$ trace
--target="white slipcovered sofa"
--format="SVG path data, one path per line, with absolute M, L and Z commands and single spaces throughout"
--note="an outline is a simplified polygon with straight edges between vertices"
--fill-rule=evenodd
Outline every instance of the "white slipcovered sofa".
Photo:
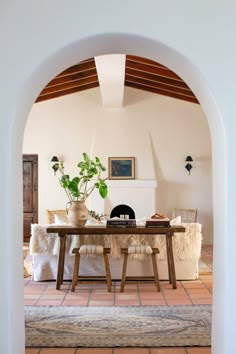
M 64 270 L 64 280 L 68 280 L 72 278 L 72 274 L 74 262 L 74 255 L 72 255 L 72 249 L 82 244 L 95 243 L 111 248 L 111 253 L 109 258 L 111 270 L 112 279 L 120 279 L 123 259 L 120 253 L 120 248 L 136 244 L 148 244 L 154 247 L 158 247 L 160 251 L 158 258 L 158 266 L 159 276 L 161 280 L 168 279 L 168 271 L 166 255 L 166 251 L 165 236 L 161 235 L 154 236 L 146 235 L 104 235 L 98 238 L 96 235 L 68 235 L 66 241 L 65 267 Z M 57 269 L 59 245 L 59 237 L 55 234 L 47 234 L 46 230 L 49 225 L 32 224 L 31 228 L 30 253 L 32 257 L 32 280 L 37 281 L 52 280 L 57 278 Z M 188 280 L 197 279 L 199 275 L 198 270 L 198 262 L 201 254 L 202 236 L 201 230 L 203 225 L 197 223 L 181 223 L 185 228 L 185 233 L 176 233 L 173 237 L 173 249 L 175 262 L 176 276 L 177 280 Z M 143 255 L 134 255 L 128 260 L 127 276 L 149 276 L 153 274 L 151 261 Z M 96 255 L 87 256 L 81 261 L 80 270 L 80 275 L 95 275 L 99 276 L 104 275 L 104 268 L 103 261 Z

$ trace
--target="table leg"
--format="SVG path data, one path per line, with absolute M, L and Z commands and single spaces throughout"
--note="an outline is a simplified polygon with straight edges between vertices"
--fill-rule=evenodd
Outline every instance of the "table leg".
M 66 238 L 64 234 L 62 235 L 59 234 L 58 236 L 60 237 L 60 245 L 58 261 L 58 267 L 56 285 L 56 289 L 59 290 L 62 283 L 63 285 L 64 268 L 65 252 L 65 250 Z
M 169 244 L 169 237 L 170 236 L 166 235 L 166 251 L 167 257 L 168 273 L 169 282 L 170 284 L 172 283 L 171 268 L 170 259 Z
M 168 251 L 168 265 L 169 271 L 170 281 L 172 284 L 173 289 L 175 289 L 177 288 L 176 279 L 175 266 L 174 261 L 173 248 L 172 241 L 173 233 L 168 233 L 166 236 L 168 247 L 167 245 Z

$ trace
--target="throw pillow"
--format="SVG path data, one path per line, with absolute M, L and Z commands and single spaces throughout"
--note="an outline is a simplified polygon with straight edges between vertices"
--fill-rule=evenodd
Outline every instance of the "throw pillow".
M 63 225 L 68 224 L 68 220 L 66 215 L 55 214 L 54 217 L 54 223 L 58 225 Z
M 173 225 L 181 224 L 181 216 L 178 216 L 176 217 L 170 221 L 170 225 L 172 226 Z

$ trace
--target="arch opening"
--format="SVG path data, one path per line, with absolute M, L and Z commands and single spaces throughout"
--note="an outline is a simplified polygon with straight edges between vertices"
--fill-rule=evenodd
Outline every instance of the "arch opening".
M 130 53 L 151 59 L 169 67 L 184 79 L 196 95 L 208 119 L 212 140 L 213 172 L 214 170 L 213 188 L 214 202 L 213 209 L 216 216 L 220 215 L 225 193 L 222 183 L 224 179 L 224 158 L 225 148 L 221 117 L 213 97 L 197 68 L 184 57 L 166 46 L 162 43 L 155 42 L 146 38 L 130 35 L 126 35 L 108 34 L 84 39 L 75 43 L 69 43 L 67 47 L 61 48 L 60 51 L 55 51 L 41 63 L 37 66 L 27 81 L 22 89 L 17 102 L 13 102 L 15 109 L 14 121 L 15 123 L 12 127 L 11 135 L 15 142 L 13 151 L 8 153 L 8 158 L 17 161 L 10 171 L 18 178 L 17 186 L 18 191 L 14 197 L 16 201 L 16 208 L 11 215 L 15 220 L 10 229 L 12 235 L 16 234 L 21 225 L 20 218 L 22 214 L 22 197 L 20 191 L 22 178 L 20 170 L 21 162 L 21 149 L 25 124 L 30 109 L 39 93 L 50 79 L 67 67 L 72 65 L 89 57 L 110 53 Z M 223 280 L 214 275 L 215 290 L 214 295 L 215 304 L 213 308 L 213 348 L 218 344 L 217 337 L 217 333 L 223 333 L 224 315 L 222 306 L 221 310 L 217 309 L 217 304 L 218 300 L 223 294 L 218 285 L 222 283 Z M 224 234 L 224 221 L 221 216 L 221 224 L 215 223 L 214 248 L 214 258 L 216 265 L 220 263 L 219 254 L 219 250 L 224 249 L 222 233 Z M 17 313 L 22 320 L 22 303 L 13 296 L 11 298 L 21 310 Z M 10 255 L 12 262 L 12 269 L 17 268 L 17 264 L 14 261 L 14 253 Z M 217 158 L 219 149 L 220 144 L 222 159 Z M 216 191 L 219 185 L 222 188 L 216 197 Z M 21 322 L 19 321 L 14 329 L 17 330 Z M 18 249 L 22 239 L 19 236 L 18 245 Z M 15 241 L 11 240 L 9 244 L 13 246 Z M 6 291 L 12 290 L 10 285 Z M 10 222 L 7 218 L 5 222 Z

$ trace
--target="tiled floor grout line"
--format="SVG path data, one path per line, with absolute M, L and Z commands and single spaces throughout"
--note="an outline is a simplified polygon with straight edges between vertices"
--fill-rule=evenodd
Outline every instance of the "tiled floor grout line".
M 47 289 L 49 289 L 49 284 L 51 283 L 47 282 L 47 285 L 46 285 L 41 293 L 38 298 L 35 304 L 37 306 L 38 301 L 43 300 L 42 298 L 41 298 Z M 62 305 L 62 301 L 61 303 L 60 307 Z
M 92 293 L 92 287 L 89 292 L 88 301 L 87 302 L 87 306 L 90 306 L 90 301 Z
M 212 294 L 212 290 L 208 288 L 201 278 L 199 276 L 199 279 L 203 285 L 206 289 L 206 290 L 210 292 L 210 294 Z
M 194 304 L 190 295 L 187 289 L 185 288 L 183 284 L 182 283 L 183 288 L 189 299 L 191 303 L 191 305 L 195 305 Z
M 199 278 L 206 289 L 212 294 L 212 289 L 208 288 L 208 287 L 203 280 L 204 279 Z M 213 277 L 213 274 L 212 275 Z
M 64 292 L 64 296 L 61 300 L 61 305 L 59 306 L 63 306 L 63 302 L 65 301 L 67 295 L 70 288 L 69 286 L 66 290 L 65 288 L 66 291 Z
M 117 283 L 118 282 L 114 281 L 113 289 L 114 293 L 113 300 L 113 306 L 116 306 L 116 297 Z
M 153 354 L 153 350 L 160 349 L 161 351 L 163 347 L 153 347 L 155 348 L 149 347 L 144 347 L 146 348 L 141 348 L 144 349 L 147 353 L 148 354 Z M 37 352 L 36 354 L 43 354 L 44 351 L 49 349 L 47 348 L 34 348 L 38 351 Z M 191 349 L 192 347 L 178 347 L 178 349 L 182 349 L 183 350 L 185 354 L 189 354 L 189 348 Z M 102 348 L 105 349 L 109 349 L 111 350 L 111 354 L 116 354 L 116 351 L 120 349 L 119 347 L 116 347 L 112 348 Z M 84 349 L 81 347 L 79 348 L 74 348 L 74 352 L 74 354 L 80 354 L 80 349 Z M 68 350 L 64 348 L 60 348 L 61 353 L 62 353 L 66 354 L 66 350 Z M 85 349 L 88 349 L 90 353 L 91 349 L 95 354 L 95 350 L 98 348 L 89 348 L 89 347 Z M 128 348 L 133 350 L 132 351 L 134 354 L 136 349 L 137 348 Z M 56 349 L 54 348 L 48 348 L 51 349 Z M 168 354 L 170 350 L 169 348 L 168 352 Z M 197 349 L 197 347 L 193 347 L 195 348 Z M 205 347 L 208 348 L 210 347 Z M 28 348 L 31 349 L 33 348 Z M 73 349 L 73 348 L 69 348 L 72 349 Z M 204 346 L 203 348 L 205 348 Z M 99 349 L 101 349 L 100 347 Z
M 28 279 L 29 278 L 24 278 L 24 287 L 26 287 L 29 283 L 31 279 L 30 278 Z
M 46 283 L 44 289 L 43 287 L 39 294 L 35 294 L 35 305 L 37 306 L 41 300 L 46 300 L 46 295 L 47 290 L 51 288 L 50 283 Z M 192 298 L 190 290 L 192 288 L 185 287 L 185 285 L 180 282 L 181 286 L 180 284 L 177 289 L 178 292 L 178 289 L 182 289 L 187 296 L 188 299 L 193 306 L 194 302 L 194 299 Z M 143 306 L 143 301 L 145 300 L 141 298 L 143 293 L 141 288 L 140 287 L 141 283 L 138 283 L 136 289 L 134 289 L 133 293 L 137 293 L 136 294 L 138 298 L 138 302 L 140 306 Z M 112 302 L 115 307 L 117 302 L 118 285 L 115 281 L 113 284 L 113 292 L 112 290 L 113 295 L 111 298 Z M 70 287 L 64 289 L 64 293 L 61 299 L 54 299 L 60 301 L 60 305 L 56 305 L 59 306 L 63 306 L 63 304 L 67 299 L 68 294 L 69 295 L 70 291 Z M 209 288 L 205 282 L 206 280 L 200 278 L 199 280 L 198 280 L 202 287 L 208 294 L 212 295 L 212 291 L 210 286 Z M 160 294 L 162 294 L 162 299 L 159 300 L 164 300 L 165 304 L 163 305 L 168 305 L 168 297 L 166 297 L 166 293 L 165 289 L 169 289 L 161 286 L 161 290 Z M 89 294 L 87 300 L 87 306 L 90 306 L 91 297 L 93 293 L 94 288 L 93 287 L 89 289 Z M 47 300 L 52 300 L 55 300 L 52 298 Z M 27 287 L 27 284 L 30 285 L 28 282 L 25 287 Z M 204 298 L 204 295 L 201 297 Z M 29 294 L 30 296 L 30 292 L 29 290 Z M 49 296 L 50 298 L 50 293 Z
M 167 297 L 166 299 L 165 292 L 163 290 L 162 286 L 161 288 L 161 292 L 163 296 L 164 302 L 165 300 L 165 305 L 162 306 L 168 306 Z M 160 306 L 161 306 L 161 305 L 160 304 Z
M 204 262 L 210 269 L 211 267 L 211 271 L 213 268 L 213 264 L 210 264 L 212 263 L 207 260 L 204 260 Z
M 140 285 L 141 284 L 137 283 L 137 293 L 139 301 L 139 306 L 142 306 L 142 303 L 140 293 L 140 288 L 139 287 Z
M 38 302 L 41 298 L 41 297 L 45 291 L 46 289 L 47 287 L 48 289 L 49 284 L 48 282 L 46 288 L 45 286 L 43 290 L 38 297 L 35 303 L 35 305 L 36 307 Z

